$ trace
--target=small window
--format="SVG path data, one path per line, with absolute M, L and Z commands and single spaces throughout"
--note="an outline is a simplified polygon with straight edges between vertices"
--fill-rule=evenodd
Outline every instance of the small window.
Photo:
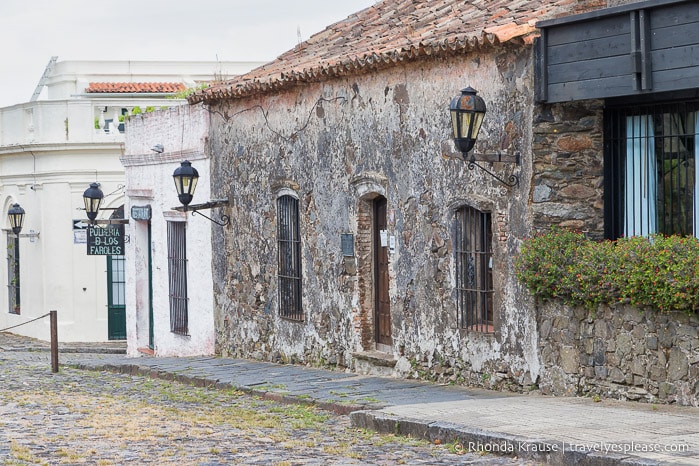
M 301 321 L 304 317 L 302 308 L 301 289 L 301 247 L 299 221 L 299 211 L 298 200 L 292 196 L 285 195 L 278 198 L 277 202 L 278 218 L 278 284 L 279 312 L 281 317 Z
M 606 236 L 611 239 L 626 236 L 646 236 L 656 233 L 686 235 L 699 235 L 699 192 L 696 174 L 699 139 L 699 101 L 670 104 L 658 104 L 610 109 L 605 115 L 606 144 L 605 149 L 605 220 Z
M 17 236 L 8 233 L 7 238 L 7 244 L 8 286 L 9 309 L 9 313 L 14 314 L 20 314 L 20 267 L 19 244 L 19 239 Z
M 456 210 L 455 246 L 456 272 L 457 318 L 459 327 L 473 331 L 488 333 L 494 333 L 493 318 L 493 279 L 491 214 L 466 206 Z
M 169 284 L 170 320 L 171 332 L 183 335 L 188 335 L 188 313 L 187 280 L 186 237 L 186 224 L 183 222 L 167 222 L 168 256 Z

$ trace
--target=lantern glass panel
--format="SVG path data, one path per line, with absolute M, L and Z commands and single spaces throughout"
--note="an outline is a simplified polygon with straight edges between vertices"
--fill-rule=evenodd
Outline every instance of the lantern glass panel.
M 190 162 L 185 160 L 181 164 L 181 166 L 177 168 L 173 174 L 173 178 L 176 188 L 179 200 L 185 206 L 189 204 L 193 197 L 196 187 L 199 175 L 196 169 L 192 167 Z
M 23 224 L 25 213 L 24 209 L 18 204 L 14 204 L 8 212 L 8 217 L 12 231 L 16 234 L 19 234 L 23 226 Z
M 471 137 L 474 141 L 477 139 L 479 133 L 484 117 L 484 113 L 475 113 L 474 115 L 474 119 Z
M 198 179 L 197 177 L 191 176 L 183 176 L 182 179 L 182 193 L 193 195 L 195 191 Z
M 94 198 L 84 197 L 84 201 L 86 210 L 88 214 L 96 214 L 98 211 L 101 204 L 102 199 L 100 198 Z

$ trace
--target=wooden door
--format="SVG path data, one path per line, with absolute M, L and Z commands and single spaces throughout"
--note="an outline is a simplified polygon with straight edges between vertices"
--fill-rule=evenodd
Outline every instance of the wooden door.
M 374 249 L 373 253 L 375 277 L 374 281 L 375 293 L 375 307 L 374 311 L 375 317 L 375 322 L 376 344 L 392 346 L 389 288 L 389 277 L 388 260 L 389 254 L 387 224 L 387 200 L 383 197 L 379 197 L 374 202 L 374 220 L 373 224 L 374 228 Z

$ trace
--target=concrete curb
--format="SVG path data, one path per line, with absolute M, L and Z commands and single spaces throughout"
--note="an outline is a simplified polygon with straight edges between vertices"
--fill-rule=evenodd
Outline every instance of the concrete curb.
M 433 442 L 438 441 L 443 444 L 448 443 L 458 443 L 468 450 L 482 451 L 500 456 L 513 456 L 547 464 L 573 464 L 587 466 L 610 466 L 614 465 L 635 466 L 659 466 L 659 462 L 622 454 L 594 452 L 582 452 L 567 448 L 563 442 L 516 436 L 476 429 L 469 429 L 455 424 L 444 422 L 427 422 L 417 419 L 403 418 L 382 412 L 369 410 L 363 410 L 350 413 L 351 426 L 372 430 L 381 433 L 389 433 L 423 439 Z
M 95 363 L 68 364 L 82 370 L 107 371 L 177 382 L 199 387 L 212 387 L 218 389 L 233 389 L 263 399 L 289 404 L 297 404 L 313 406 L 341 415 L 349 415 L 351 426 L 383 433 L 388 433 L 428 440 L 433 443 L 438 440 L 441 444 L 456 443 L 463 445 L 466 450 L 481 451 L 499 456 L 517 457 L 547 464 L 573 464 L 587 466 L 658 466 L 659 462 L 629 455 L 600 452 L 583 452 L 577 451 L 561 442 L 505 434 L 478 429 L 470 429 L 459 425 L 446 422 L 429 422 L 422 420 L 396 416 L 380 411 L 384 406 L 369 404 L 357 404 L 322 401 L 301 395 L 290 395 L 280 391 L 273 391 L 221 381 L 206 377 L 153 368 L 149 366 L 134 364 Z

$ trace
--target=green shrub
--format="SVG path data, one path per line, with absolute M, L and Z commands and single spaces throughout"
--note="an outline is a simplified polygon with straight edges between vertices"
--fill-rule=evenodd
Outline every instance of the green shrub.
M 538 235 L 525 241 L 520 254 L 516 260 L 517 273 L 518 277 L 534 295 L 544 300 L 564 298 L 568 293 L 569 284 L 562 282 L 561 278 L 570 276 L 570 271 L 576 261 L 578 250 L 585 240 L 582 234 L 555 228 L 549 233 Z
M 517 278 L 538 298 L 544 300 L 556 299 L 570 305 L 581 305 L 593 311 L 599 304 L 627 303 L 639 307 L 651 307 L 660 311 L 683 310 L 690 312 L 699 310 L 699 239 L 689 237 L 654 235 L 648 238 L 640 237 L 622 238 L 616 241 L 593 241 L 585 239 L 582 234 L 554 227 L 548 232 L 524 241 L 520 254 L 515 261 Z

